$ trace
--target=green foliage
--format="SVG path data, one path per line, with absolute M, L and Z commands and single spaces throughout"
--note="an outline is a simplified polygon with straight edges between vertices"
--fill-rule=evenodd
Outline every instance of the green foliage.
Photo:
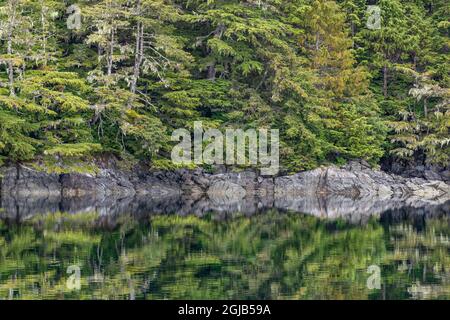
M 35 146 L 38 142 L 27 135 L 38 128 L 36 125 L 29 124 L 26 120 L 6 111 L 0 110 L 0 163 L 1 165 L 4 159 L 21 160 L 28 160 L 33 158 L 35 154 Z
M 67 29 L 64 3 L 51 0 L 3 0 L 0 6 L 0 160 L 22 161 L 58 155 L 57 161 L 80 159 L 102 151 L 149 162 L 156 166 L 168 160 L 172 146 L 169 137 L 173 129 L 192 126 L 193 121 L 202 120 L 205 125 L 223 130 L 229 127 L 253 128 L 268 127 L 281 129 L 281 164 L 289 171 L 312 168 L 325 163 L 341 163 L 353 158 L 363 158 L 374 164 L 385 154 L 413 157 L 417 153 L 425 153 L 429 162 L 448 164 L 448 92 L 449 75 L 448 8 L 446 1 L 379 1 L 382 15 L 382 29 L 376 30 L 366 29 L 366 2 L 358 0 L 214 1 L 143 0 L 139 1 L 110 0 L 78 1 L 83 15 L 80 30 Z M 422 82 L 416 74 L 421 74 L 428 79 Z M 423 94 L 416 93 L 427 88 L 431 91 Z M 429 93 L 439 87 L 440 93 Z
M 370 68 L 372 76 L 372 90 L 383 112 L 383 116 L 391 130 L 388 138 L 391 143 L 388 148 L 390 153 L 396 157 L 412 159 L 419 154 L 425 154 L 427 162 L 447 166 L 450 162 L 448 142 L 449 134 L 448 90 L 449 86 L 448 53 L 448 30 L 440 23 L 449 18 L 448 4 L 444 1 L 380 1 L 382 21 L 380 30 L 357 29 L 354 39 L 357 46 L 358 59 Z

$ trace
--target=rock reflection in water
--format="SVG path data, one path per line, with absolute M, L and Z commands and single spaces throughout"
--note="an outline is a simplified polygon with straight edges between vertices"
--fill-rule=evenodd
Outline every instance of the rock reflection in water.
M 157 199 L 150 199 L 144 196 L 119 198 L 109 197 L 100 199 L 88 196 L 64 198 L 59 196 L 43 198 L 26 198 L 16 199 L 12 197 L 5 197 L 1 199 L 0 208 L 0 216 L 11 219 L 24 220 L 34 215 L 55 212 L 65 212 L 73 214 L 85 212 L 96 212 L 101 215 L 114 216 L 125 214 L 141 215 L 152 214 L 169 214 L 202 216 L 212 212 L 219 218 L 238 212 L 249 216 L 273 208 L 284 211 L 300 212 L 330 219 L 342 218 L 355 223 L 364 223 L 371 216 L 377 216 L 384 212 L 413 212 L 432 215 L 450 212 L 450 202 L 439 205 L 431 205 L 424 202 L 409 202 L 404 199 L 386 199 L 365 197 L 352 199 L 346 196 L 336 195 L 283 196 L 277 197 L 272 195 L 258 196 L 242 198 L 215 198 L 207 195 L 190 197 L 185 195 L 176 196 Z

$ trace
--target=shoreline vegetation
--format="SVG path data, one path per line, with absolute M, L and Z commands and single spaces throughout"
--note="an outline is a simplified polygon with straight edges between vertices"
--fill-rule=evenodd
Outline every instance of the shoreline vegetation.
M 175 144 L 170 141 L 171 132 L 181 128 L 192 129 L 195 121 L 202 121 L 206 129 L 280 129 L 280 164 L 284 171 L 292 173 L 334 164 L 340 166 L 354 159 L 363 159 L 375 167 L 387 161 L 400 171 L 397 164 L 439 168 L 448 175 L 450 147 L 449 74 L 449 13 L 447 0 L 419 1 L 380 0 L 381 25 L 379 29 L 367 29 L 367 3 L 359 0 L 213 1 L 141 0 L 76 1 L 67 5 L 76 5 L 67 13 L 66 2 L 46 0 L 4 0 L 0 4 L 0 164 L 38 162 L 56 172 L 96 171 L 95 167 L 81 165 L 105 153 L 145 164 L 154 169 L 175 169 L 169 156 Z M 69 22 L 77 22 L 76 27 L 69 27 Z

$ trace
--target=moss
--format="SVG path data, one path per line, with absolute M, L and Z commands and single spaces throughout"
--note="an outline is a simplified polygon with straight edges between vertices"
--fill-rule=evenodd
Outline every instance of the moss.
M 30 165 L 37 171 L 42 171 L 51 174 L 51 173 L 60 174 L 75 173 L 82 174 L 90 174 L 94 175 L 98 173 L 99 169 L 97 165 L 92 160 L 82 160 L 75 158 L 56 159 L 54 158 L 47 157 L 42 160 L 38 162 L 34 162 Z
M 152 168 L 157 169 L 169 170 L 186 169 L 194 169 L 198 167 L 194 164 L 183 164 L 185 165 L 179 164 L 175 164 L 169 159 L 160 159 L 152 161 Z

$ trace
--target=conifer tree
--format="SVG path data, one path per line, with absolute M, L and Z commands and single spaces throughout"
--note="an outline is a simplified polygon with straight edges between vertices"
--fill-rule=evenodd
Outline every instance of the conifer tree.
M 4 161 L 46 160 L 58 164 L 85 160 L 101 151 L 154 164 L 168 162 L 172 145 L 169 140 L 171 130 L 182 127 L 191 127 L 194 121 L 202 120 L 205 128 L 279 128 L 281 137 L 281 163 L 290 172 L 329 163 L 341 163 L 354 158 L 363 158 L 374 164 L 383 156 L 415 158 L 419 154 L 425 154 L 428 162 L 448 164 L 448 111 L 449 61 L 448 48 L 449 14 L 446 0 L 380 0 L 381 28 L 373 30 L 366 27 L 367 3 L 361 0 L 132 0 L 79 0 L 76 4 L 81 10 L 81 29 L 68 29 L 69 3 L 52 0 L 2 0 L 0 4 L 0 155 Z M 391 130 L 386 138 L 386 122 Z

